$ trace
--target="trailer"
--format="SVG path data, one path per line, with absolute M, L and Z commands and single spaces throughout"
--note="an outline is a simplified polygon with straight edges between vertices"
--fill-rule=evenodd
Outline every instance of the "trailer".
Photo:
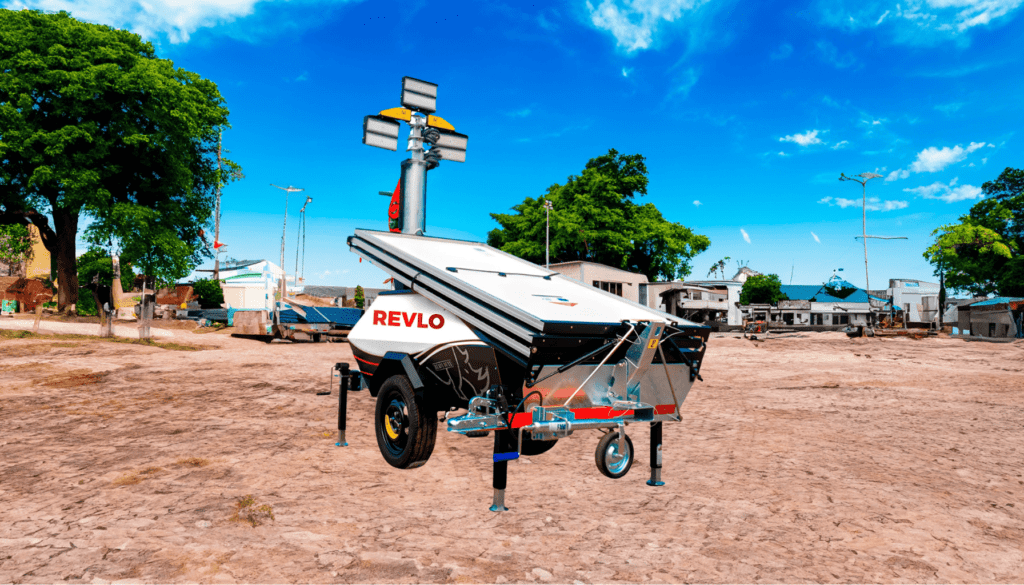
M 384 459 L 395 468 L 411 469 L 427 463 L 435 442 L 439 413 L 465 409 L 466 414 L 446 419 L 447 431 L 474 437 L 494 432 L 494 510 L 503 510 L 507 460 L 541 454 L 578 429 L 606 429 L 594 455 L 598 469 L 609 478 L 621 478 L 630 470 L 636 453 L 625 428 L 632 423 L 652 424 L 650 485 L 661 485 L 661 423 L 678 421 L 681 406 L 700 371 L 710 328 L 627 300 L 480 243 L 407 234 L 357 229 L 348 241 L 351 250 L 393 276 L 397 290 L 382 293 L 348 334 L 361 383 L 376 400 L 374 423 L 377 442 Z
M 549 451 L 557 441 L 585 428 L 605 431 L 597 446 L 594 459 L 601 474 L 617 479 L 627 475 L 636 454 L 625 427 L 633 423 L 651 424 L 651 486 L 662 486 L 662 423 L 680 421 L 679 411 L 694 381 L 698 378 L 711 328 L 624 299 L 480 243 L 424 236 L 427 172 L 444 161 L 465 162 L 468 138 L 435 114 L 437 85 L 405 76 L 403 80 L 402 108 L 391 108 L 363 118 L 364 144 L 397 151 L 400 122 L 409 123 L 408 159 L 402 162 L 400 181 L 392 197 L 388 232 L 357 229 L 348 239 L 349 249 L 392 276 L 394 290 L 380 294 L 347 335 L 357 369 L 341 362 L 334 366 L 340 380 L 338 446 L 344 446 L 348 387 L 366 387 L 375 399 L 374 430 L 382 457 L 395 468 L 410 469 L 424 465 L 432 455 L 441 411 L 448 432 L 479 437 L 494 432 L 492 511 L 503 511 L 508 461 Z M 448 416 L 464 408 L 465 414 Z

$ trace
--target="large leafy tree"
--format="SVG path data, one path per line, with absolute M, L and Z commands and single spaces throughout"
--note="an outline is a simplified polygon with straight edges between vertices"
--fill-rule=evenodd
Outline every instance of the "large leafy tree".
M 205 257 L 210 257 L 201 233 L 211 216 L 218 179 L 216 153 L 218 130 L 227 124 L 228 112 L 215 84 L 156 56 L 153 46 L 130 32 L 77 21 L 68 14 L 0 10 L 0 215 L 0 224 L 36 224 L 44 244 L 56 260 L 60 310 L 69 310 L 79 296 L 74 245 L 82 216 L 93 220 L 85 235 L 92 244 L 119 247 L 123 260 L 164 281 L 183 277 Z M 228 161 L 229 177 L 238 175 L 238 166 Z
M 652 281 L 676 279 L 688 275 L 692 270 L 691 259 L 710 245 L 710 239 L 680 224 L 666 220 L 652 203 L 638 204 L 635 198 L 646 194 L 649 181 L 643 155 L 621 155 L 612 148 L 607 154 L 589 160 L 580 176 L 569 176 L 564 185 L 555 184 L 548 188 L 546 196 L 539 198 L 527 198 L 509 214 L 492 213 L 491 217 L 501 226 L 488 233 L 488 244 L 525 259 L 538 263 L 544 263 L 546 218 L 544 200 L 551 200 L 553 207 L 550 226 L 550 254 L 553 262 L 586 260 L 644 274 Z
M 944 225 L 934 231 L 936 242 L 925 251 L 924 256 L 935 268 L 936 276 L 944 274 L 945 285 L 954 290 L 975 295 L 999 294 L 1013 296 L 1024 296 L 1024 171 L 1007 167 L 996 180 L 982 184 L 982 189 L 987 197 L 973 206 L 968 214 L 961 217 L 959 223 Z
M 781 292 L 781 281 L 779 276 L 774 274 L 763 275 L 759 274 L 748 277 L 744 282 L 740 295 L 740 303 L 745 305 L 752 304 L 776 304 L 781 300 L 785 300 L 789 297 Z

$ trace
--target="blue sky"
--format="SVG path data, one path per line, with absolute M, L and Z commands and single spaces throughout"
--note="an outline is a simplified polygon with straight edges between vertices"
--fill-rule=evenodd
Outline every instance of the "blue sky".
M 427 224 L 430 235 L 482 240 L 496 224 L 489 217 L 581 171 L 587 160 L 611 149 L 646 155 L 650 180 L 648 197 L 666 216 L 710 237 L 711 249 L 695 258 L 692 277 L 704 278 L 712 264 L 726 255 L 759 271 L 779 274 L 784 283 L 818 284 L 840 267 L 849 282 L 864 286 L 860 184 L 838 182 L 839 175 L 875 171 L 885 176 L 868 183 L 868 233 L 909 239 L 868 242 L 873 289 L 892 278 L 934 279 L 921 255 L 937 226 L 954 221 L 978 200 L 981 184 L 1022 163 L 1023 77 L 1024 0 L 931 0 L 871 1 L 561 0 L 550 2 L 466 2 L 263 0 L 1 0 L 5 8 L 66 9 L 79 18 L 133 30 L 154 43 L 160 55 L 217 83 L 232 113 L 224 144 L 247 177 L 224 191 L 221 238 L 234 258 L 279 260 L 284 197 L 271 183 L 306 189 L 290 198 L 285 269 L 294 270 L 298 211 L 308 194 L 305 283 L 379 287 L 386 276 L 349 252 L 345 240 L 356 226 L 384 230 L 388 200 L 376 193 L 394 188 L 404 155 L 361 145 L 362 116 L 397 106 L 402 75 L 439 83 L 438 114 L 470 137 L 466 164 L 447 162 L 428 174 Z

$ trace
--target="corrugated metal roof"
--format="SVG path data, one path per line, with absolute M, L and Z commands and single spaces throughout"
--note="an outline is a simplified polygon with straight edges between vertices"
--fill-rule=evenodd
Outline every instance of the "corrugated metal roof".
M 971 307 L 981 306 L 988 306 L 993 305 L 1014 303 L 1024 301 L 1024 298 L 1020 297 L 994 297 L 994 298 L 970 304 Z

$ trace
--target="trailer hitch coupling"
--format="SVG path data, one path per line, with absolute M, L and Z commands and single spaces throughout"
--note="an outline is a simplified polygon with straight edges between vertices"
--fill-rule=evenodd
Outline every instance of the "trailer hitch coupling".
M 470 399 L 467 414 L 449 419 L 447 423 L 447 431 L 456 432 L 463 434 L 479 431 L 488 431 L 507 428 L 507 424 L 504 410 L 501 406 L 501 402 L 497 399 L 478 396 Z

